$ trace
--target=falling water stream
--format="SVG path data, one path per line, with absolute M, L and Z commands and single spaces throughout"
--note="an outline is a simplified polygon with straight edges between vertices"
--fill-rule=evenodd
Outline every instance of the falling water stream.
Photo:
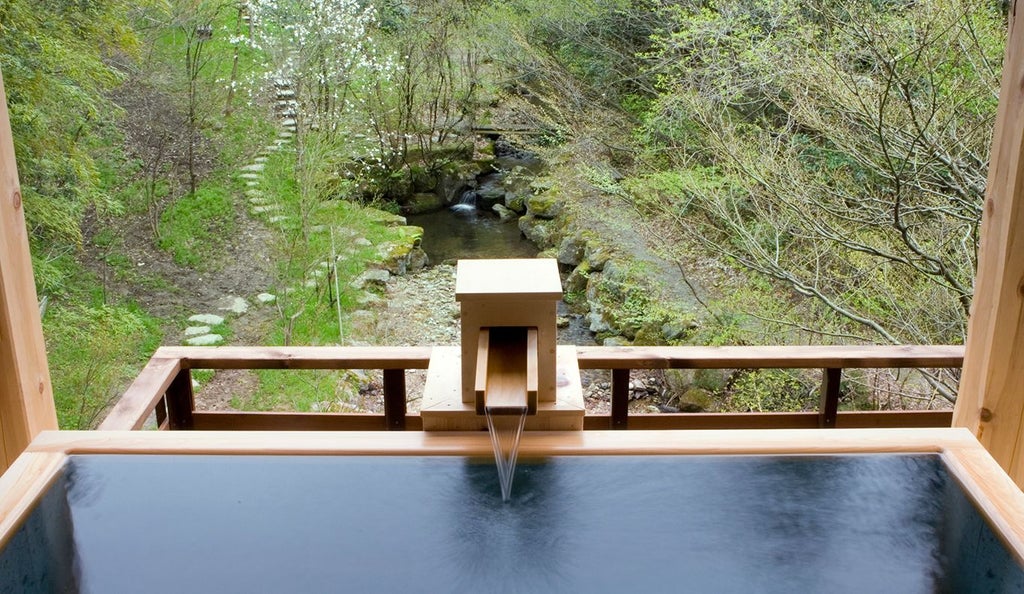
M 525 408 L 520 414 L 494 414 L 489 408 L 485 410 L 489 432 L 494 452 L 503 502 L 510 501 L 512 486 L 520 441 L 526 418 L 526 412 Z

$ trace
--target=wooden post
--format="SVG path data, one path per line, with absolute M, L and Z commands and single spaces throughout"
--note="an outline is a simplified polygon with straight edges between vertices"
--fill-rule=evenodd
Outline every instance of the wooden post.
M 404 369 L 383 369 L 383 382 L 385 423 L 388 430 L 406 430 L 407 399 Z
M 819 417 L 819 427 L 824 428 L 835 428 L 836 426 L 840 393 L 840 387 L 842 372 L 842 368 L 824 368 L 822 375 L 822 382 L 820 392 Z
M 0 448 L 0 470 L 5 470 L 41 430 L 57 429 L 57 422 L 29 250 L 29 246 L 3 80 L 0 73 Z
M 611 417 L 611 429 L 628 429 L 628 424 L 629 391 L 630 373 L 630 369 L 612 369 Z
M 193 414 L 195 407 L 191 373 L 189 369 L 182 369 L 174 378 L 167 390 L 165 398 L 167 409 L 168 430 L 190 430 L 194 428 Z
M 1024 158 L 1024 31 L 1015 16 L 1020 4 L 1015 0 L 1010 12 L 1010 23 L 1003 69 L 1001 93 L 992 146 L 981 230 L 981 246 L 962 377 L 952 424 L 970 429 L 1019 486 L 1024 486 L 1024 442 L 1021 438 L 1024 427 Z

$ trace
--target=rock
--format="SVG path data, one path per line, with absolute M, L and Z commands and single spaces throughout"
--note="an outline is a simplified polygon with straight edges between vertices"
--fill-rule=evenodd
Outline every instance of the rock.
M 272 303 L 276 301 L 276 296 L 272 294 L 263 292 L 256 296 L 257 301 L 261 304 L 267 304 Z
M 606 246 L 589 243 L 586 250 L 585 259 L 590 269 L 596 271 L 601 271 L 612 256 L 612 250 Z
M 607 347 L 626 346 L 630 346 L 631 344 L 629 340 L 624 337 L 620 336 L 612 336 L 604 339 L 602 345 Z
M 505 204 L 507 208 L 521 215 L 527 213 L 526 199 L 521 195 L 507 193 L 505 199 Z
M 684 337 L 689 330 L 693 329 L 694 323 L 688 320 L 672 320 L 662 325 L 661 330 L 661 334 L 664 339 L 669 342 L 678 340 Z
M 251 172 L 245 172 L 238 175 L 239 178 L 245 180 L 257 180 L 260 178 L 259 174 Z
M 362 289 L 369 285 L 381 287 L 385 286 L 391 277 L 391 273 L 387 270 L 379 269 L 374 269 L 365 271 L 356 278 L 350 285 L 357 289 Z
M 353 244 L 359 246 L 364 247 L 368 247 L 374 245 L 371 241 L 364 237 L 360 237 L 353 240 Z
M 241 168 L 242 171 L 255 172 L 262 172 L 264 169 L 264 164 L 259 162 L 247 165 Z
M 501 204 L 493 204 L 492 209 L 499 217 L 500 221 L 504 222 L 514 220 L 517 216 L 515 212 Z
M 520 229 L 526 237 L 541 249 L 546 249 L 554 245 L 557 228 L 553 221 L 539 218 L 531 214 L 527 214 L 519 218 L 518 223 Z
M 191 326 L 186 328 L 184 332 L 185 336 L 194 336 L 198 335 L 207 334 L 211 332 L 211 327 L 206 325 L 201 326 Z
M 713 407 L 713 400 L 712 393 L 702 388 L 691 388 L 681 395 L 678 400 L 680 410 L 684 412 L 703 412 Z
M 414 247 L 408 254 L 406 267 L 409 272 L 421 270 L 429 263 L 429 258 L 424 250 L 419 247 Z
M 378 295 L 371 293 L 362 293 L 357 299 L 357 303 L 363 307 L 376 307 L 385 305 L 387 301 Z
M 591 311 L 587 314 L 586 319 L 589 323 L 589 330 L 594 333 L 606 333 L 612 331 L 612 327 L 599 307 L 595 308 L 592 307 Z
M 224 323 L 224 318 L 220 316 L 212 314 L 196 314 L 187 319 L 188 321 L 211 326 L 216 326 Z
M 281 122 L 282 126 L 287 127 L 293 127 L 297 125 L 297 123 L 295 119 L 291 118 L 286 118 L 288 119 L 285 119 Z
M 280 210 L 281 206 L 278 204 L 267 204 L 265 205 L 260 205 L 252 207 L 252 212 L 255 214 L 260 214 Z
M 559 247 L 557 259 L 559 263 L 574 266 L 578 266 L 583 260 L 587 242 L 580 234 L 563 238 Z
M 561 213 L 564 207 L 564 203 L 556 198 L 552 193 L 545 193 L 531 196 L 526 200 L 527 212 L 541 219 L 553 219 Z
M 424 192 L 412 194 L 402 205 L 402 210 L 407 214 L 419 214 L 431 212 L 439 210 L 444 206 L 441 198 L 437 193 Z
M 216 334 L 205 334 L 203 335 L 197 336 L 190 338 L 185 341 L 185 345 L 196 346 L 207 346 L 219 344 L 223 342 L 223 336 Z
M 247 312 L 249 308 L 249 304 L 244 298 L 236 296 L 228 296 L 221 300 L 221 304 L 218 309 L 229 311 L 233 313 L 241 315 Z
M 564 316 L 560 316 L 556 318 L 556 328 L 564 328 L 568 327 L 570 323 L 570 319 Z

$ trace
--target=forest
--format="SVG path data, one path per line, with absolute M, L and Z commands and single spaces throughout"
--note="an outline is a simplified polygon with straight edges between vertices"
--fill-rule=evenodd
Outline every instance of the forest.
M 560 260 L 569 308 L 603 344 L 963 344 L 973 293 L 979 230 L 1006 35 L 1008 4 L 1001 0 L 555 0 L 0 0 L 0 65 L 8 101 L 60 424 L 67 429 L 93 427 L 157 346 L 213 336 L 207 344 L 403 344 L 429 334 L 414 325 L 423 309 L 452 325 L 454 303 L 428 302 L 396 313 L 389 304 L 398 285 L 429 273 L 416 214 L 447 209 L 471 194 L 484 215 L 511 220 L 540 253 Z M 351 373 L 265 374 L 197 376 L 228 407 L 257 410 L 360 410 L 373 407 L 373 379 Z M 740 371 L 661 378 L 660 404 L 680 410 L 790 410 L 813 406 L 815 383 L 795 371 Z M 844 406 L 859 408 L 948 408 L 956 396 L 957 371 L 852 375 L 844 389 Z M 511 160 L 526 154 L 543 166 Z M 485 176 L 499 172 L 498 190 Z

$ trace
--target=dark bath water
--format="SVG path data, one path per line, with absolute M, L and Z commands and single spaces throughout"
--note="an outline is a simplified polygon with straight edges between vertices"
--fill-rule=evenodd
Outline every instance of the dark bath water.
M 492 461 L 426 457 L 122 456 L 74 456 L 67 471 L 0 556 L 0 591 L 163 592 L 699 592 L 857 593 L 1018 592 L 1024 589 L 1023 574 L 934 455 L 739 457 L 566 457 L 521 464 L 511 503 L 502 503 Z

